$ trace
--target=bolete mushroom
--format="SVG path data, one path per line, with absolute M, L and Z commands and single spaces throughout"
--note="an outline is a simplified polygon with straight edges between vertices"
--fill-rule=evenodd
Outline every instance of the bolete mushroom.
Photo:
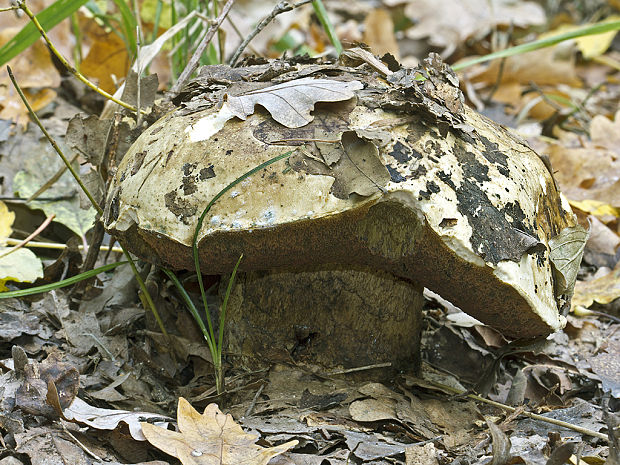
M 563 286 L 558 286 L 559 268 L 550 258 L 550 243 L 575 227 L 575 218 L 544 162 L 528 145 L 507 130 L 464 105 L 455 74 L 434 55 L 419 68 L 390 71 L 380 61 L 356 63 L 357 67 L 281 61 L 242 68 L 208 67 L 180 98 L 186 101 L 146 130 L 130 149 L 119 168 L 108 197 L 105 228 L 140 257 L 176 269 L 193 269 L 192 239 L 199 215 L 216 194 L 244 173 L 278 155 L 292 150 L 290 158 L 270 165 L 239 183 L 213 205 L 198 235 L 201 269 L 209 274 L 229 273 L 240 255 L 244 254 L 237 288 L 231 300 L 229 327 L 234 350 L 247 354 L 267 354 L 275 344 L 294 352 L 315 336 L 313 353 L 324 363 L 350 365 L 416 359 L 422 287 L 428 287 L 479 320 L 513 337 L 528 338 L 559 330 L 565 322 L 559 310 L 570 297 L 574 275 L 562 275 Z

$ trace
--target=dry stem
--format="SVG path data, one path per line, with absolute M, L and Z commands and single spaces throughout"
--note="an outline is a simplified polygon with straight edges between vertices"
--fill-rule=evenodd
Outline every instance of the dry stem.
M 234 3 L 234 0 L 228 0 L 224 6 L 220 14 L 215 21 L 210 27 L 207 33 L 195 51 L 185 68 L 172 88 L 170 93 L 174 94 L 178 93 L 197 68 L 199 63 L 199 61 L 206 48 L 221 25 Z
M 287 1 L 283 1 L 277 4 L 269 15 L 263 19 L 238 47 L 229 61 L 229 66 L 234 66 L 245 49 L 250 42 L 259 33 L 278 15 L 282 13 L 287 12 L 311 2 L 313 0 L 303 0 L 297 3 L 292 4 Z

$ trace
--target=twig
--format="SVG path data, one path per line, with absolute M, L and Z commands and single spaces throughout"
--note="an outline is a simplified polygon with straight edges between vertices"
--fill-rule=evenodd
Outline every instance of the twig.
M 15 5 L 12 5 L 14 6 L 4 8 L 0 8 L 0 13 L 19 9 L 19 7 Z
M 31 241 L 23 245 L 26 247 L 31 248 L 53 249 L 62 250 L 69 248 L 66 244 L 55 243 L 49 242 L 39 242 Z M 122 249 L 118 247 L 101 246 L 99 250 L 106 251 L 110 251 L 118 253 L 122 253 Z M 15 246 L 23 242 L 16 239 L 8 238 L 5 240 L 7 245 L 11 245 Z M 79 245 L 77 249 L 84 250 L 84 245 Z
M 136 108 L 116 98 L 94 84 L 67 62 L 67 61 L 52 43 L 33 12 L 29 9 L 24 0 L 17 0 L 17 6 L 28 16 L 39 32 L 52 52 L 65 68 L 79 80 L 96 92 L 108 99 L 133 112 L 137 112 Z
M 287 12 L 304 5 L 312 2 L 312 0 L 303 0 L 297 3 L 292 4 L 285 0 L 277 4 L 269 15 L 264 18 L 239 46 L 229 61 L 229 66 L 234 66 L 243 52 L 250 42 L 259 33 L 278 15 L 282 13 Z
M 60 423 L 65 434 L 72 438 L 83 451 L 94 459 L 98 461 L 103 462 L 103 459 L 101 458 L 93 452 L 91 451 L 81 442 L 69 431 L 63 423 Z
M 91 233 L 90 242 L 90 246 L 86 247 L 84 243 L 83 250 L 87 249 L 86 256 L 81 268 L 81 272 L 84 272 L 94 268 L 99 255 L 101 245 L 104 237 L 105 232 L 102 221 L 96 221 Z M 70 292 L 71 296 L 82 294 L 88 284 L 94 281 L 94 276 L 93 278 L 80 281 L 74 286 Z
M 265 386 L 264 382 L 259 388 L 253 398 L 251 402 L 244 415 L 244 418 L 248 418 L 252 413 L 254 409 L 258 399 L 262 392 Z
M 20 87 L 17 83 L 10 67 L 7 65 L 7 69 L 10 79 L 32 118 L 39 127 L 48 140 L 51 145 L 63 161 L 66 167 L 70 172 L 93 206 L 100 216 L 103 212 L 101 208 L 83 183 L 78 174 L 73 167 L 70 162 L 59 147 L 56 142 L 47 131 L 30 105 Z
M 227 18 L 227 20 L 230 25 L 241 41 L 243 41 L 244 40 L 244 36 L 239 29 L 233 20 L 232 20 L 230 14 Z M 258 56 L 259 54 L 258 50 L 256 50 L 250 43 L 248 46 L 253 54 L 257 55 Z
M 55 182 L 59 180 L 66 171 L 66 166 L 63 166 L 46 182 L 35 192 L 26 199 L 26 203 L 30 202 L 37 199 L 40 195 L 48 190 Z M 78 158 L 79 154 L 75 154 L 73 158 L 69 161 L 72 165 Z
M 177 94 L 198 67 L 199 61 L 206 48 L 221 25 L 234 3 L 234 0 L 228 0 L 224 6 L 220 14 L 211 26 L 192 56 L 185 68 L 172 88 L 170 93 Z
M 140 65 L 141 39 L 140 28 L 136 25 L 137 46 L 136 44 L 136 61 L 138 65 L 138 69 L 136 72 L 137 77 L 136 82 L 136 108 L 139 110 L 141 106 L 141 81 L 142 69 Z M 137 112 L 136 126 L 139 128 L 142 126 L 142 115 L 140 111 Z M 135 11 L 139 11 L 137 8 L 137 4 L 134 5 Z M 136 3 L 136 0 L 133 1 Z
M 391 362 L 386 362 L 364 366 L 347 369 L 334 371 L 327 373 L 330 375 L 334 375 L 345 374 L 362 371 L 379 368 L 389 367 L 393 366 Z
M 519 414 L 528 417 L 532 419 L 552 424 L 572 430 L 588 436 L 595 437 L 604 440 L 608 440 L 608 436 L 602 433 L 585 428 L 563 421 L 524 411 Z M 429 380 L 424 380 L 429 384 L 433 385 L 442 390 L 452 392 L 460 396 L 462 395 L 473 400 L 479 401 L 510 412 L 515 412 L 519 409 L 473 394 L 467 394 L 467 391 L 463 391 L 444 384 Z
M 43 223 L 32 233 L 27 237 L 12 248 L 4 253 L 0 255 L 0 258 L 3 258 L 8 255 L 18 250 L 28 244 L 32 239 L 38 235 L 52 222 L 55 217 L 55 214 L 50 215 L 52 216 L 47 217 Z

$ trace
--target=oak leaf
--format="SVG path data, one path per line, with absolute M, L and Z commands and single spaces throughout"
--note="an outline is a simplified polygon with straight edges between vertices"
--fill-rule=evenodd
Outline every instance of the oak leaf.
M 143 432 L 148 441 L 157 448 L 179 459 L 183 465 L 266 465 L 272 457 L 279 455 L 296 445 L 299 441 L 293 440 L 275 447 L 265 448 L 255 445 L 258 436 L 244 432 L 242 428 L 235 422 L 230 414 L 223 414 L 216 404 L 209 404 L 202 415 L 192 407 L 186 399 L 179 398 L 177 414 L 178 427 L 181 432 L 175 432 L 147 423 L 141 423 Z
M 256 104 L 263 106 L 277 122 L 290 128 L 296 128 L 304 126 L 312 121 L 313 117 L 310 113 L 314 108 L 316 102 L 332 102 L 348 100 L 354 96 L 354 90 L 359 90 L 364 86 L 358 81 L 351 81 L 347 82 L 325 79 L 303 78 L 280 84 L 246 92 L 236 96 L 227 95 L 226 105 L 234 116 L 244 120 L 250 115 L 254 113 L 254 108 Z

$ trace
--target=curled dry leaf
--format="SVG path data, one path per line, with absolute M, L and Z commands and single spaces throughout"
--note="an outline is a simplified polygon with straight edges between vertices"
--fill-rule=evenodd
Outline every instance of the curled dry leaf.
M 113 430 L 117 428 L 122 421 L 128 425 L 131 436 L 136 440 L 143 441 L 146 439 L 142 433 L 140 420 L 147 420 L 152 421 L 165 428 L 172 419 L 164 416 L 146 412 L 107 409 L 95 407 L 76 397 L 70 406 L 64 409 L 63 412 L 65 419 L 75 422 L 83 423 L 93 428 L 101 430 Z
M 492 450 L 493 458 L 489 465 L 504 465 L 510 462 L 511 457 L 510 453 L 511 445 L 511 441 L 507 436 L 496 424 L 491 421 L 487 420 L 487 424 L 492 438 Z
M 183 465 L 206 465 L 210 464 L 231 465 L 266 465 L 270 459 L 285 452 L 297 444 L 297 440 L 290 441 L 275 447 L 265 448 L 255 445 L 258 436 L 247 433 L 235 422 L 230 414 L 223 414 L 216 404 L 209 404 L 202 415 L 193 408 L 185 398 L 179 398 L 177 416 L 178 425 L 180 432 L 175 432 L 147 423 L 141 423 L 143 432 L 148 441 L 157 448 L 179 459 Z
M 573 227 L 565 228 L 555 237 L 549 240 L 550 249 L 550 253 L 549 257 L 552 264 L 553 275 L 556 288 L 556 294 L 566 296 L 566 301 L 569 303 L 574 291 L 574 285 L 589 234 L 589 231 L 578 224 Z
M 65 139 L 69 146 L 73 149 L 78 150 L 80 154 L 84 156 L 88 162 L 96 166 L 100 165 L 103 159 L 109 132 L 111 125 L 111 120 L 101 120 L 97 116 L 93 115 L 86 116 L 82 114 L 78 114 L 70 119 L 67 129 Z
M 347 100 L 354 96 L 354 90 L 360 90 L 363 86 L 360 81 L 351 81 L 347 82 L 325 79 L 303 78 L 257 90 L 253 90 L 237 96 L 227 96 L 226 105 L 233 114 L 243 120 L 253 113 L 256 103 L 266 108 L 274 119 L 281 124 L 290 128 L 298 128 L 310 123 L 313 119 L 310 113 L 317 102 L 333 102 Z

